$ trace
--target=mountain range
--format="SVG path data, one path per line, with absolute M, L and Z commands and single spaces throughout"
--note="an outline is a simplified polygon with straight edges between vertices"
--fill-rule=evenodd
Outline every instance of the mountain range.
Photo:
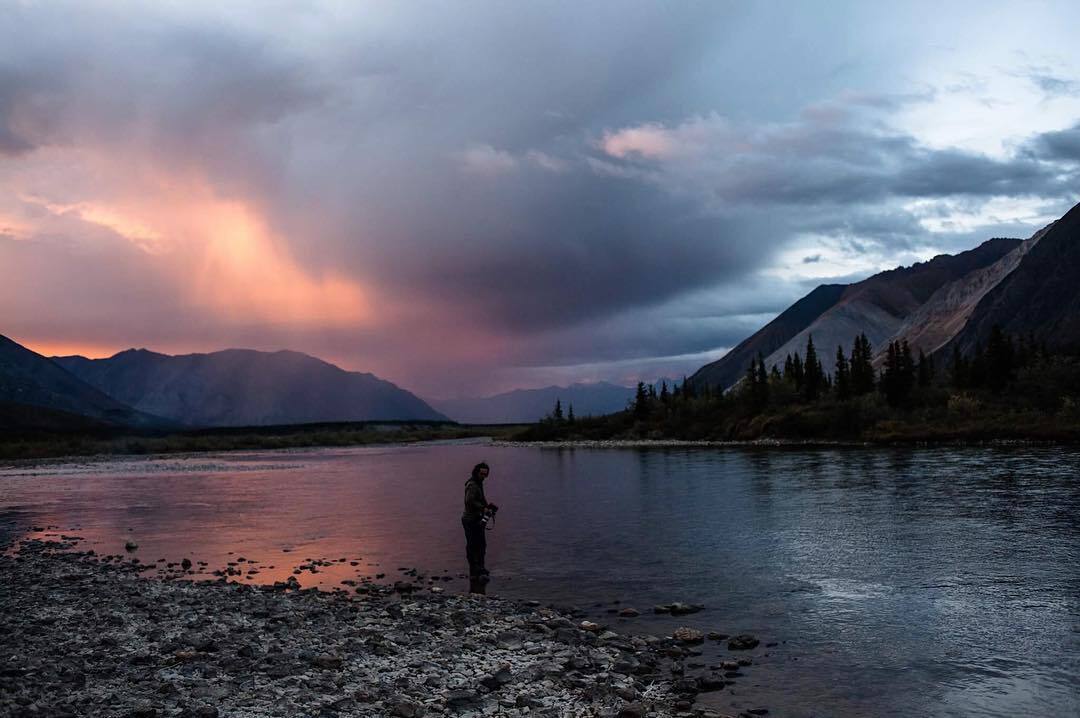
M 58 427 L 86 429 L 91 428 L 126 426 L 144 428 L 153 428 L 171 425 L 169 420 L 139 411 L 79 379 L 54 362 L 20 345 L 7 337 L 0 337 L 0 424 L 7 428 L 37 428 Z
M 803 353 L 811 336 L 826 367 L 830 369 L 837 345 L 849 353 L 854 336 L 865 333 L 880 355 L 890 341 L 907 341 L 916 355 L 920 350 L 929 355 L 951 355 L 954 347 L 967 354 L 986 341 L 994 324 L 1013 335 L 1033 335 L 1053 349 L 1072 351 L 1080 350 L 1080 204 L 1059 220 L 1040 230 L 1027 240 L 994 238 L 975 248 L 955 255 L 940 255 L 928 261 L 883 272 L 851 285 L 820 285 L 720 359 L 700 368 L 689 380 L 696 385 L 729 388 L 740 381 L 752 359 L 761 353 L 767 368 L 782 366 L 787 354 Z
M 105 359 L 90 359 L 80 356 L 53 357 L 53 362 L 79 379 L 111 397 L 138 410 L 189 425 L 206 427 L 249 426 L 378 420 L 421 420 L 444 421 L 448 418 L 411 393 L 369 373 L 351 372 L 308 355 L 291 351 L 264 352 L 241 349 L 173 356 L 134 348 Z
M 572 406 L 576 416 L 602 415 L 624 410 L 635 393 L 636 389 L 605 382 L 592 383 L 576 383 L 569 386 L 551 386 L 535 389 L 520 389 L 485 397 L 438 400 L 429 400 L 432 405 L 458 422 L 474 424 L 529 423 L 538 421 L 551 413 L 557 400 L 561 402 L 564 413 Z

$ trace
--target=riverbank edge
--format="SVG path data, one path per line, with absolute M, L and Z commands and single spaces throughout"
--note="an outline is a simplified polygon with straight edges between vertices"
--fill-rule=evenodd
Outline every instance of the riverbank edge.
M 1001 439 L 969 440 L 961 439 L 876 441 L 872 440 L 761 439 L 751 440 L 689 440 L 667 439 L 609 439 L 605 440 L 566 440 L 532 441 L 493 440 L 487 445 L 499 447 L 593 449 L 656 449 L 679 448 L 794 449 L 893 448 L 1008 447 L 1061 446 L 1077 446 L 1079 442 L 1069 442 L 1027 439 Z
M 455 439 L 438 439 L 355 444 L 320 444 L 275 448 L 240 447 L 199 451 L 169 451 L 149 453 L 100 453 L 0 458 L 0 468 L 15 468 L 122 460 L 133 461 L 205 457 L 249 453 L 270 454 L 286 456 L 324 449 L 384 448 L 473 443 L 484 446 L 516 448 L 567 449 L 677 449 L 684 448 L 785 449 L 946 448 L 980 447 L 987 448 L 1080 447 L 1080 441 L 1025 439 L 966 439 L 854 440 L 792 439 L 720 440 L 632 439 L 522 441 L 501 439 L 479 434 Z
M 103 715 L 127 718 L 306 715 L 419 717 L 445 715 L 657 717 L 676 716 L 723 718 L 721 713 L 692 705 L 698 692 L 721 690 L 727 683 L 717 666 L 698 675 L 684 674 L 681 658 L 692 647 L 673 637 L 622 635 L 537 602 L 452 594 L 436 588 L 397 581 L 393 586 L 365 585 L 353 592 L 304 589 L 289 581 L 261 587 L 226 581 L 165 580 L 141 575 L 156 566 L 121 557 L 76 550 L 80 538 L 61 534 L 59 540 L 26 539 L 0 547 L 0 630 L 8 647 L 0 658 L 0 711 L 29 716 Z

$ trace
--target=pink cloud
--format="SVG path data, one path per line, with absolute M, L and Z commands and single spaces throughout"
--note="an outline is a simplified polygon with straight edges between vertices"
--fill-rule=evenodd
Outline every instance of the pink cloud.
M 651 159 L 665 159 L 674 154 L 677 148 L 677 143 L 670 130 L 657 123 L 648 123 L 634 127 L 629 127 L 614 132 L 606 131 L 600 143 L 604 152 L 610 156 L 623 159 L 632 154 Z

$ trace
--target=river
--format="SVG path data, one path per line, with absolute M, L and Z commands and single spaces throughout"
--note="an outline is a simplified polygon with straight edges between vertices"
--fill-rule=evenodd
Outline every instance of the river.
M 486 493 L 501 509 L 489 538 L 490 593 L 576 606 L 618 631 L 664 633 L 680 625 L 732 634 L 752 633 L 762 641 L 745 676 L 731 690 L 702 697 L 710 705 L 733 712 L 748 705 L 767 705 L 773 716 L 1080 716 L 1080 452 L 1066 448 L 802 449 L 540 449 L 469 441 L 418 445 L 62 462 L 0 467 L 0 531 L 34 534 L 74 532 L 101 553 L 123 553 L 125 541 L 134 540 L 141 561 L 206 560 L 209 570 L 244 557 L 242 582 L 281 581 L 307 558 L 327 558 L 335 565 L 297 576 L 303 584 L 340 589 L 341 581 L 385 573 L 385 581 L 401 578 L 401 567 L 454 577 L 448 590 L 467 590 L 460 512 L 463 484 L 473 463 L 485 459 L 492 467 Z M 704 604 L 702 612 L 677 619 L 652 614 L 652 606 L 675 601 Z M 730 655 L 723 644 L 709 642 L 702 662 Z M 630 606 L 642 611 L 639 618 L 619 619 L 613 611 Z

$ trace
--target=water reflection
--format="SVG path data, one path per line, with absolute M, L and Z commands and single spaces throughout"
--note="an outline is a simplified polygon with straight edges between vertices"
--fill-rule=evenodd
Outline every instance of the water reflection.
M 54 525 L 86 537 L 101 553 L 124 553 L 125 540 L 135 538 L 142 562 L 193 560 L 194 577 L 214 578 L 214 569 L 232 568 L 239 582 L 270 582 L 295 577 L 302 585 L 350 591 L 365 580 L 435 577 L 449 590 L 485 592 L 588 606 L 616 630 L 669 631 L 681 623 L 726 633 L 751 632 L 779 645 L 755 653 L 752 684 L 710 697 L 723 712 L 739 713 L 742 693 L 754 693 L 778 715 L 1080 715 L 1080 475 L 1076 453 L 1062 449 L 620 451 L 544 450 L 470 445 L 441 445 L 102 463 L 0 471 L 0 528 Z M 488 564 L 497 577 L 492 584 L 469 584 L 460 521 L 462 487 L 472 465 L 483 458 L 493 466 L 487 496 L 500 506 L 498 525 L 488 536 Z M 674 601 L 706 604 L 705 612 L 679 619 L 651 614 L 650 606 Z M 608 612 L 629 605 L 643 616 L 628 621 Z

